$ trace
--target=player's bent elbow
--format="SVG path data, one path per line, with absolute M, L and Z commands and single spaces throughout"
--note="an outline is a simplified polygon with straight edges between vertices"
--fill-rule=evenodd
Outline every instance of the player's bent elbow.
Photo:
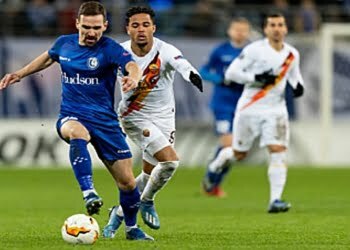
M 247 154 L 247 152 L 243 152 L 234 150 L 234 156 L 237 161 L 240 161 L 246 158 Z

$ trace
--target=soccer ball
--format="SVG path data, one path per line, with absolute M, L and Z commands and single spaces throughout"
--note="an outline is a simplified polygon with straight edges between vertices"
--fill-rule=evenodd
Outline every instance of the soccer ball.
M 94 218 L 84 214 L 75 214 L 66 219 L 62 227 L 61 231 L 63 240 L 69 243 L 74 244 L 93 244 L 98 238 L 100 233 L 99 226 L 97 222 Z

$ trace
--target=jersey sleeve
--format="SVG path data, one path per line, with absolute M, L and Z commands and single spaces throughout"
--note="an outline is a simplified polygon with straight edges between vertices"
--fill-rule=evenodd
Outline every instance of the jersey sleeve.
M 208 62 L 201 67 L 200 72 L 201 75 L 203 79 L 211 82 L 215 84 L 219 84 L 223 81 L 222 77 L 219 73 L 214 71 L 213 69 L 215 69 L 215 65 L 219 63 L 218 60 L 218 48 L 216 48 L 210 54 Z
M 243 84 L 250 83 L 255 81 L 255 74 L 249 71 L 248 69 L 254 62 L 254 48 L 251 46 L 246 46 L 248 47 L 244 48 L 240 55 L 235 59 L 233 61 L 229 66 L 225 73 L 225 80 L 228 81 L 232 81 Z
M 304 86 L 304 82 L 302 76 L 300 72 L 300 56 L 297 50 L 293 51 L 293 52 L 295 55 L 295 61 L 288 76 L 288 81 L 291 86 L 292 86 L 294 90 L 298 84 L 298 83 Z
M 52 60 L 56 61 L 57 62 L 59 61 L 59 57 L 61 48 L 65 41 L 65 36 L 61 36 L 59 37 L 58 37 L 52 46 L 48 51 L 48 53 Z
M 116 65 L 121 68 L 122 72 L 125 73 L 125 68 L 126 64 L 130 62 L 130 61 L 134 61 L 130 53 L 127 51 L 120 45 L 116 43 L 113 45 L 113 49 L 110 51 L 109 52 L 110 60 L 112 64 Z
M 190 72 L 192 71 L 197 74 L 199 74 L 197 70 L 189 63 L 187 59 L 184 58 L 180 50 L 171 45 L 167 45 L 167 48 L 165 48 L 167 61 L 174 69 L 182 75 L 183 79 L 189 82 L 190 82 L 189 75 L 190 77 Z

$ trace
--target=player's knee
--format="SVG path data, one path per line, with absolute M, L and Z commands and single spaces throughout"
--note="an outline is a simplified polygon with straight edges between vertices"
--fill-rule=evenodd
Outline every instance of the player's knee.
M 286 146 L 282 145 L 268 145 L 268 149 L 270 153 L 274 153 L 285 152 L 286 150 Z
M 160 181 L 162 181 L 166 182 L 172 177 L 179 165 L 179 161 L 167 161 L 165 162 L 159 162 L 159 168 L 160 166 L 159 173 L 158 173 Z
M 247 152 L 238 151 L 234 150 L 234 155 L 236 160 L 239 161 L 240 161 L 246 158 L 247 154 Z
M 219 154 L 221 156 L 218 156 L 226 161 L 228 161 L 232 160 L 233 154 L 233 150 L 231 146 L 227 147 L 226 147 L 221 150 Z
M 90 137 L 91 139 L 89 132 L 83 127 L 74 127 L 69 129 L 69 138 L 72 139 L 84 139 L 88 141 L 90 141 Z
M 172 146 L 167 146 L 154 154 L 154 157 L 160 162 L 172 162 L 179 161 L 179 157 L 178 157 L 176 152 Z
M 160 162 L 160 166 L 161 165 L 163 170 L 167 172 L 173 172 L 177 169 L 179 165 L 179 161 L 168 161 L 164 162 Z
M 124 191 L 130 191 L 134 189 L 135 189 L 136 185 L 136 182 L 134 177 L 133 176 L 131 177 L 120 179 L 119 179 L 117 184 L 118 184 L 119 189 L 123 190 Z

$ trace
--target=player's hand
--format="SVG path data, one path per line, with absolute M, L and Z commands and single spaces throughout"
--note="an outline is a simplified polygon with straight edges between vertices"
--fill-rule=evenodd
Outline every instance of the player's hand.
M 128 76 L 124 76 L 126 77 L 123 77 L 121 81 L 122 85 L 122 90 L 123 92 L 127 92 L 131 90 L 136 88 L 138 86 L 138 82 L 134 79 Z
M 200 92 L 203 92 L 203 88 L 202 79 L 200 76 L 200 75 L 197 74 L 192 71 L 191 70 L 189 78 L 192 84 L 198 88 Z
M 1 79 L 0 84 L 0 90 L 4 89 L 11 85 L 12 84 L 13 84 L 20 81 L 21 79 L 21 78 L 18 74 L 14 73 L 11 73 L 7 74 Z
M 277 77 L 277 76 L 273 74 L 273 70 L 271 68 L 270 70 L 264 71 L 264 72 L 260 74 L 256 74 L 255 76 L 255 80 L 258 82 L 262 83 L 263 85 L 264 86 L 272 84 L 274 84 Z
M 304 89 L 303 84 L 302 86 L 299 82 L 294 90 L 293 88 L 293 94 L 294 98 L 297 98 L 303 95 L 304 91 Z

